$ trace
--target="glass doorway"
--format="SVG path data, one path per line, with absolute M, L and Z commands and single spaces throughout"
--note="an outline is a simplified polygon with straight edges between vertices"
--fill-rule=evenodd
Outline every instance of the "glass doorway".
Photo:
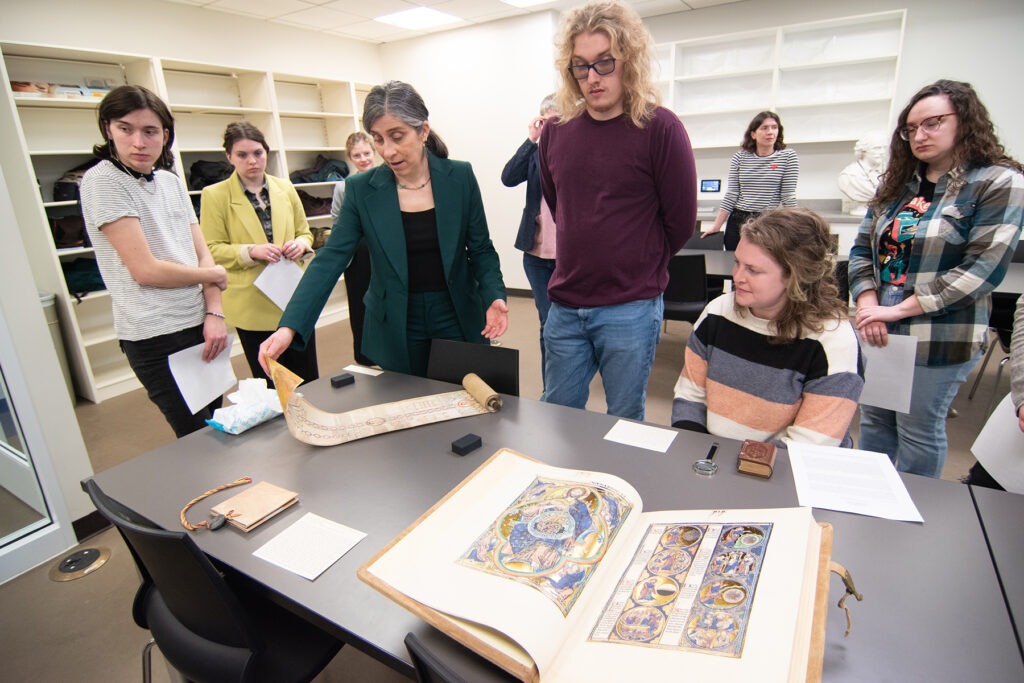
M 0 549 L 34 532 L 50 523 L 51 517 L 21 427 L 2 366 L 0 369 Z

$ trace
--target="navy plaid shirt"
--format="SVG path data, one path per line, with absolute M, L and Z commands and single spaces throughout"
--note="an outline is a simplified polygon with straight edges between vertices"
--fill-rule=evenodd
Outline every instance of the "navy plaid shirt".
M 894 333 L 918 337 L 916 365 L 939 366 L 965 363 L 986 345 L 992 291 L 1004 278 L 1024 222 L 1024 174 L 1000 164 L 947 173 L 937 181 L 933 201 L 922 217 L 913 243 L 905 292 L 916 294 L 925 314 L 902 319 L 895 324 Z M 896 213 L 918 193 L 921 179 L 916 173 L 903 196 L 878 215 L 870 209 L 860 226 L 850 255 L 849 268 L 851 293 L 854 302 L 862 292 L 880 288 L 876 253 L 880 232 L 890 226 Z

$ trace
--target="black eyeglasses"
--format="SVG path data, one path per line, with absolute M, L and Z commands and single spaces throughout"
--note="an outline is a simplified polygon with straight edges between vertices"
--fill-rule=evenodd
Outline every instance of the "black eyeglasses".
M 926 134 L 931 135 L 939 130 L 945 117 L 952 116 L 956 116 L 956 113 L 947 113 L 947 114 L 926 118 L 919 125 L 908 125 L 900 128 L 898 132 L 901 140 L 908 141 L 915 137 L 918 130 L 922 129 Z
M 593 69 L 597 74 L 602 76 L 611 74 L 615 70 L 616 58 L 610 57 L 606 57 L 589 64 L 570 64 L 567 68 L 576 80 L 584 80 L 588 78 L 590 69 Z

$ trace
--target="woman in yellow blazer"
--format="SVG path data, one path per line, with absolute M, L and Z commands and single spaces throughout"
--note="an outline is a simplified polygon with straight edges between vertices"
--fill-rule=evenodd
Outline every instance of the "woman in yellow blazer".
M 286 349 L 305 345 L 324 304 L 362 237 L 366 242 L 372 262 L 362 346 L 363 353 L 384 369 L 425 376 L 431 340 L 441 338 L 483 343 L 504 333 L 507 327 L 506 293 L 496 252 L 490 239 L 478 184 L 469 163 L 448 160 L 445 144 L 430 128 L 427 109 L 419 95 L 410 85 L 395 81 L 373 88 L 365 100 L 362 120 L 385 164 L 347 178 L 344 204 L 328 240 L 306 272 L 279 323 L 279 329 L 265 341 L 260 350 L 275 359 Z
M 259 362 L 258 355 L 260 345 L 276 328 L 282 311 L 253 283 L 268 265 L 286 259 L 303 265 L 302 258 L 312 252 L 313 239 L 299 197 L 289 181 L 265 174 L 269 147 L 261 131 L 245 120 L 228 124 L 224 134 L 224 147 L 228 160 L 236 170 L 227 180 L 204 188 L 202 192 L 200 224 L 214 261 L 228 271 L 228 288 L 222 296 L 226 321 L 235 327 L 253 376 L 267 378 Z M 311 330 L 308 344 L 301 350 L 290 350 L 282 362 L 306 380 L 316 379 L 318 375 L 315 335 Z

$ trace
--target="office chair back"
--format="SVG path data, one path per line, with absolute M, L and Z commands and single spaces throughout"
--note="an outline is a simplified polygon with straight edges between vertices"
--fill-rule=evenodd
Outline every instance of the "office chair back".
M 724 230 L 712 234 L 702 239 L 700 230 L 698 228 L 684 245 L 684 249 L 715 251 L 724 251 Z
M 242 680 L 241 674 L 252 654 L 263 646 L 259 638 L 248 626 L 243 608 L 216 568 L 186 533 L 166 531 L 105 494 L 93 479 L 84 485 L 97 510 L 118 529 L 135 559 L 143 579 L 133 609 L 136 624 L 151 631 L 161 651 L 174 668 L 191 680 Z
M 519 396 L 519 353 L 516 349 L 480 343 L 473 343 L 443 339 L 433 339 L 428 361 L 427 378 L 458 384 L 461 384 L 464 376 L 471 372 L 481 377 L 491 388 L 500 393 L 515 396 Z
M 466 683 L 465 679 L 456 673 L 428 649 L 424 645 L 411 631 L 405 638 L 405 643 L 415 670 L 417 683 Z
M 708 298 L 705 263 L 703 255 L 676 255 L 671 258 L 668 265 L 669 279 L 664 295 L 664 320 L 677 320 L 695 323 L 706 305 Z

